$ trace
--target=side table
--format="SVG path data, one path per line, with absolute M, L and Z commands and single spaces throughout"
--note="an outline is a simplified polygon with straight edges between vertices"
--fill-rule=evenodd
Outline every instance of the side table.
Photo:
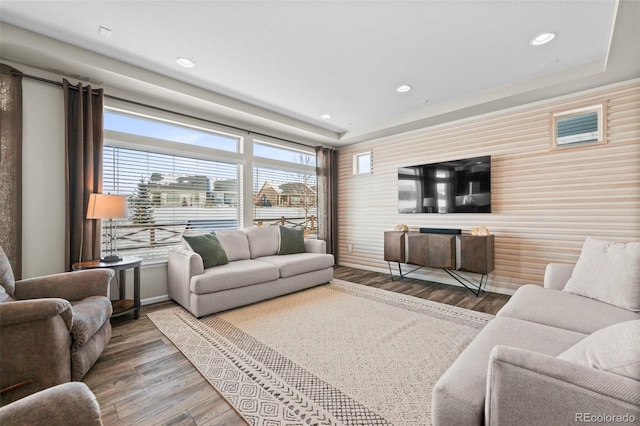
M 122 260 L 113 262 L 102 262 L 99 260 L 95 260 L 73 263 L 72 268 L 74 271 L 105 268 L 112 269 L 119 272 L 119 300 L 112 301 L 113 311 L 112 317 L 123 315 L 130 312 L 134 312 L 134 318 L 138 320 L 140 309 L 140 267 L 143 259 L 135 257 L 124 257 Z M 125 299 L 126 281 L 126 269 L 133 269 L 134 275 L 134 300 Z

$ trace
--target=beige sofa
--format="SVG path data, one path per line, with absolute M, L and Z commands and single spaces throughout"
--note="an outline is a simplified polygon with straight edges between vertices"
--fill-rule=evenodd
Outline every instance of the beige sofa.
M 333 277 L 334 256 L 326 253 L 326 244 L 323 240 L 304 239 L 304 253 L 278 255 L 280 244 L 280 232 L 279 227 L 251 227 L 244 230 L 216 231 L 215 235 L 223 247 L 229 263 L 204 269 L 202 256 L 192 250 L 186 248 L 170 250 L 168 264 L 168 291 L 170 297 L 198 317 L 253 303 L 308 288 L 331 281 Z
M 518 289 L 510 300 L 462 353 L 435 385 L 432 394 L 432 420 L 434 425 L 512 425 L 516 424 L 539 425 L 561 425 L 587 423 L 602 419 L 606 423 L 640 421 L 640 316 L 637 305 L 623 307 L 567 291 L 565 287 L 571 278 L 573 287 L 580 284 L 573 265 L 549 264 L 545 273 L 544 286 L 526 285 Z M 637 264 L 630 264 L 633 283 L 625 300 L 640 300 L 640 284 Z M 610 293 L 614 293 L 608 283 L 602 282 Z M 585 267 L 586 258 L 580 273 L 590 272 Z M 638 249 L 637 245 L 634 249 L 637 261 Z

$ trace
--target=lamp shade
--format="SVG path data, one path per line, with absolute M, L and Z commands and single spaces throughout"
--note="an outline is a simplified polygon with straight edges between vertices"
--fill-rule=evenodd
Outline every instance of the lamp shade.
M 127 218 L 127 203 L 126 196 L 121 195 L 101 194 L 90 194 L 87 211 L 87 219 L 116 219 Z

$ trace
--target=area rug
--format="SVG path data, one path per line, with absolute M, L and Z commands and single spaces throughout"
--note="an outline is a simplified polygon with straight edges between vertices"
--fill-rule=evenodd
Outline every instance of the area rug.
M 339 280 L 334 280 L 329 284 L 248 306 L 198 319 L 180 306 L 148 314 L 158 329 L 168 337 L 202 374 L 251 425 L 430 425 L 431 387 L 493 316 Z

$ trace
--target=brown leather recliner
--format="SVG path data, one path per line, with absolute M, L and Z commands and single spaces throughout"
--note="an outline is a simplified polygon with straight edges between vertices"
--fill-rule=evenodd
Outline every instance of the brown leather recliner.
M 4 405 L 46 388 L 70 381 L 79 381 L 94 364 L 110 340 L 112 307 L 109 298 L 109 284 L 115 273 L 109 269 L 91 270 L 63 273 L 16 281 L 4 250 L 0 246 L 0 405 Z

